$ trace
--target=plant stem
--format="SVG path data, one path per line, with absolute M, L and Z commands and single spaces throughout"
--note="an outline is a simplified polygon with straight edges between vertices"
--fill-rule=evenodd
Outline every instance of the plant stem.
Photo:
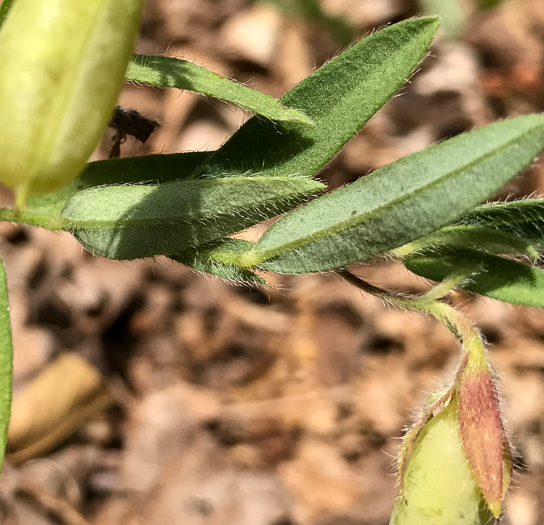
M 468 359 L 468 365 L 478 368 L 487 365 L 487 359 L 481 335 L 472 323 L 460 312 L 452 306 L 439 300 L 449 293 L 451 289 L 458 285 L 466 279 L 468 275 L 461 273 L 454 273 L 446 277 L 443 281 L 421 296 L 407 296 L 395 291 L 388 291 L 374 285 L 356 276 L 347 270 L 343 269 L 336 272 L 344 279 L 364 292 L 372 295 L 391 305 L 401 308 L 423 312 L 430 314 L 443 323 L 461 343 L 463 353 Z
M 380 288 L 364 280 L 345 269 L 340 269 L 335 272 L 344 279 L 363 291 L 377 297 L 387 303 L 402 308 L 420 311 L 429 311 L 429 307 L 448 294 L 454 288 L 467 279 L 467 274 L 463 272 L 452 273 L 441 282 L 426 293 L 420 296 L 412 296 L 396 291 L 391 291 Z
M 15 208 L 0 208 L 0 221 L 8 222 L 12 222 L 34 226 L 42 227 L 53 231 L 62 229 L 65 225 L 65 221 L 61 217 L 44 214 L 37 212 L 23 210 L 19 210 Z

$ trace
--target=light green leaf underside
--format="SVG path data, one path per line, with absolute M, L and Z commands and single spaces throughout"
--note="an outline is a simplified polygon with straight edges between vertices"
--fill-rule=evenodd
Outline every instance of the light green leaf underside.
M 125 76 L 126 80 L 162 87 L 168 87 L 194 91 L 232 103 L 273 120 L 290 122 L 300 125 L 311 126 L 313 121 L 296 109 L 286 107 L 276 99 L 221 76 L 203 67 L 185 60 L 162 56 L 135 55 L 129 65 Z
M 263 236 L 255 248 L 255 253 L 244 261 L 249 265 L 259 264 L 263 269 L 288 273 L 303 273 L 329 270 L 375 256 L 419 238 L 451 222 L 490 196 L 530 163 L 544 146 L 544 116 L 530 115 L 500 122 L 479 130 L 464 134 L 388 165 L 353 183 L 321 197 L 278 220 Z
M 450 252 L 458 248 L 466 248 L 492 254 L 523 254 L 534 258 L 538 257 L 538 253 L 531 243 L 515 234 L 508 231 L 502 231 L 489 227 L 473 225 L 456 225 L 445 227 L 394 250 L 389 254 L 402 257 L 422 251 L 437 253 Z
M 164 182 L 190 177 L 203 179 L 251 175 L 288 177 L 293 175 L 314 176 L 371 117 L 377 110 L 407 79 L 427 49 L 438 22 L 434 17 L 406 21 L 387 28 L 361 41 L 319 69 L 281 98 L 283 105 L 299 108 L 314 120 L 315 126 L 311 127 L 275 122 L 255 117 L 251 119 L 217 152 L 201 152 L 163 155 L 90 163 L 74 183 L 56 192 L 30 196 L 27 205 L 28 212 L 57 216 L 70 198 L 79 190 L 105 184 L 156 182 Z
M 247 227 L 291 208 L 324 188 L 321 183 L 301 177 L 271 178 L 237 177 L 209 180 L 189 180 L 156 185 L 96 187 L 81 191 L 70 199 L 62 213 L 63 227 L 72 232 L 85 248 L 95 254 L 115 259 L 132 259 L 164 254 L 178 253 L 191 247 L 230 235 Z
M 58 217 L 69 199 L 81 190 L 99 186 L 119 184 L 148 184 L 152 185 L 190 178 L 195 171 L 205 160 L 209 156 L 209 152 L 203 151 L 164 155 L 157 154 L 148 156 L 99 161 L 88 163 L 83 171 L 73 182 L 57 191 L 43 194 L 33 194 L 29 196 L 25 210 L 28 213 L 39 213 L 53 217 Z
M 2 260 L 0 258 L 0 469 L 2 465 L 6 447 L 8 426 L 11 412 L 13 364 L 12 339 L 10 314 L 9 305 L 7 283 L 5 271 Z
M 499 203 L 487 204 L 476 208 L 462 217 L 458 224 L 492 228 L 504 232 L 508 232 L 528 241 L 540 248 L 544 248 L 544 199 L 527 199 L 527 200 Z
M 460 269 L 475 272 L 463 286 L 465 289 L 502 301 L 520 305 L 544 307 L 544 270 L 526 265 L 516 261 L 506 259 L 498 256 L 485 254 L 472 250 L 460 250 L 454 254 L 445 254 L 437 255 L 423 254 L 407 258 L 404 262 L 407 268 L 418 275 L 436 281 L 440 281 L 449 274 Z
M 198 271 L 217 276 L 221 278 L 238 284 L 255 285 L 267 285 L 266 281 L 249 268 L 242 268 L 239 264 L 240 255 L 250 250 L 254 245 L 254 243 L 237 239 L 224 239 L 206 246 L 200 246 L 169 257 L 178 262 L 182 263 L 191 267 Z
M 310 177 L 319 172 L 345 144 L 407 80 L 427 50 L 438 24 L 438 18 L 421 18 L 402 22 L 382 30 L 360 41 L 310 75 L 280 99 L 283 104 L 303 111 L 314 123 L 314 127 L 303 127 L 255 118 L 249 121 L 221 148 L 202 166 L 202 173 L 207 176 L 225 176 L 246 173 L 267 176 L 283 176 L 297 174 Z

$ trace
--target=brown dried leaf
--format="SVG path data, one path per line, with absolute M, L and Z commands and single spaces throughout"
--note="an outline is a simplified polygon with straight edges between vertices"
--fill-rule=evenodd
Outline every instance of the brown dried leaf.
M 100 373 L 80 356 L 74 353 L 67 353 L 62 355 L 42 371 L 14 401 L 8 433 L 7 457 L 13 463 L 23 462 L 39 455 L 53 448 L 76 431 L 93 414 L 103 409 L 112 402 L 112 398 Z

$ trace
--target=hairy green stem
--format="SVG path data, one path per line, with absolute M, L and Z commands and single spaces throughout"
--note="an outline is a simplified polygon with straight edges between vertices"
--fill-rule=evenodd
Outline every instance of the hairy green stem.
M 62 218 L 36 212 L 33 211 L 19 210 L 15 208 L 0 208 L 0 221 L 9 222 L 41 227 L 55 231 L 66 227 L 66 221 Z
M 344 269 L 336 272 L 344 279 L 364 292 L 372 295 L 391 305 L 401 308 L 428 313 L 444 324 L 461 343 L 463 354 L 467 356 L 471 364 L 477 367 L 487 362 L 483 342 L 480 334 L 473 324 L 460 312 L 452 306 L 439 300 L 445 296 L 456 286 L 465 280 L 469 276 L 460 272 L 449 275 L 443 281 L 421 296 L 408 296 L 395 291 L 388 291 L 367 282 Z

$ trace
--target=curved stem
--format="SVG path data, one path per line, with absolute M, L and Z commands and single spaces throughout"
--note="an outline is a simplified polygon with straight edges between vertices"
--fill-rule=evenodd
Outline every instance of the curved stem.
M 467 367 L 480 370 L 483 366 L 487 368 L 487 359 L 483 342 L 480 334 L 474 325 L 460 312 L 450 305 L 439 300 L 449 293 L 451 289 L 465 280 L 468 276 L 461 272 L 449 275 L 440 283 L 425 294 L 420 296 L 404 296 L 400 293 L 387 291 L 363 280 L 347 270 L 337 270 L 338 275 L 364 292 L 371 294 L 389 304 L 401 308 L 428 313 L 447 326 L 454 336 L 461 342 L 463 353 L 468 358 Z
M 467 359 L 466 369 L 471 370 L 479 370 L 488 369 L 488 361 L 482 337 L 478 330 L 467 317 L 450 305 L 436 301 L 427 311 L 440 321 L 442 321 L 459 340 L 462 346 L 462 350 Z
M 364 280 L 345 269 L 340 269 L 335 271 L 341 277 L 361 290 L 374 296 L 389 304 L 402 308 L 421 311 L 428 311 L 431 305 L 447 295 L 452 289 L 459 285 L 469 277 L 466 272 L 456 272 L 449 275 L 440 283 L 424 294 L 419 296 L 410 295 L 395 291 L 391 291 L 380 288 Z

